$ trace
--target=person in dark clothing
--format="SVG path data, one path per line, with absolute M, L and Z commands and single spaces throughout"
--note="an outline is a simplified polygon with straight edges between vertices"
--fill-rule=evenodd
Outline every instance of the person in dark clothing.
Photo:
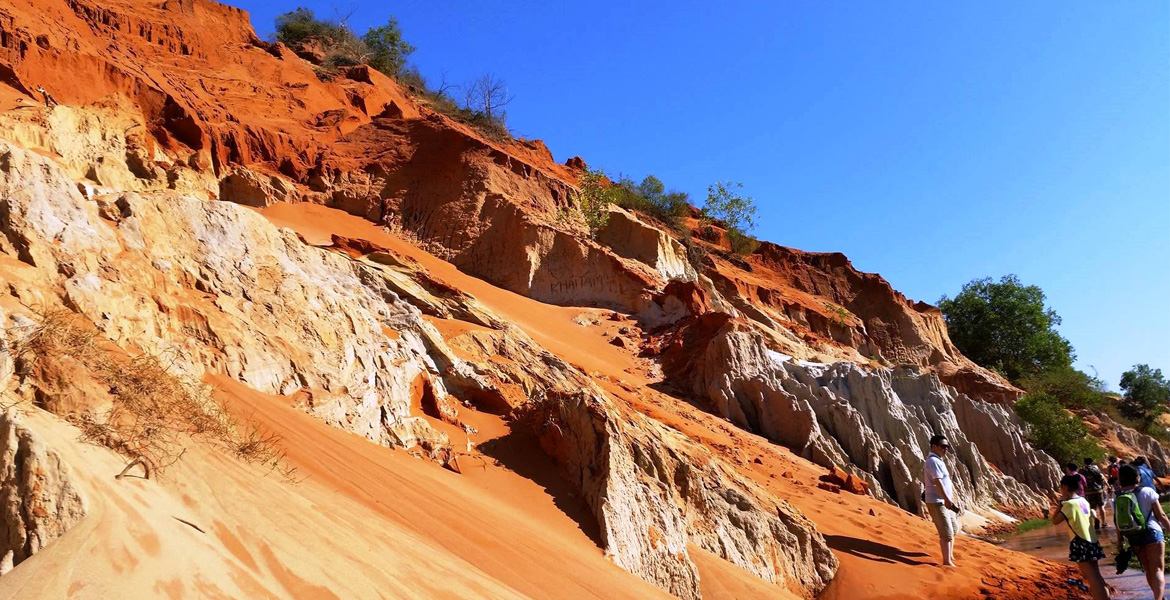
M 1086 457 L 1084 461 L 1084 467 L 1078 472 L 1086 483 L 1084 498 L 1089 504 L 1095 524 L 1095 528 L 1098 532 L 1106 522 L 1104 509 L 1106 481 L 1105 476 L 1097 466 L 1092 458 Z

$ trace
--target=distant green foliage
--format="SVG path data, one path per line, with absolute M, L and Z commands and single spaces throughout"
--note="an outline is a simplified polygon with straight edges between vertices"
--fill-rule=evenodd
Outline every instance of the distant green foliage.
M 344 27 L 336 23 L 316 18 L 315 14 L 310 8 L 299 7 L 293 11 L 279 15 L 275 20 L 275 39 L 294 49 L 313 41 L 334 42 L 344 37 Z
M 1123 374 L 1120 381 L 1120 387 L 1124 394 L 1120 406 L 1122 413 L 1138 422 L 1146 430 L 1150 429 L 1156 418 L 1167 410 L 1167 404 L 1170 400 L 1170 387 L 1160 369 L 1152 369 L 1149 365 L 1139 364 Z
M 386 25 L 369 29 L 361 38 L 368 50 L 368 64 L 373 68 L 391 77 L 397 77 L 403 73 L 409 56 L 417 49 L 404 40 L 396 18 L 391 17 Z
M 608 221 L 609 215 L 608 207 L 613 201 L 613 186 L 605 187 L 606 178 L 603 172 L 599 170 L 587 170 L 582 175 L 579 182 L 578 205 L 578 210 L 589 232 L 590 237 L 594 238 L 599 230 L 605 226 Z
M 1038 519 L 1030 519 L 1021 521 L 1017 524 L 1015 532 L 1017 533 L 1023 533 L 1044 528 L 1051 525 L 1051 520 L 1044 518 Z
M 311 9 L 301 7 L 276 17 L 274 38 L 317 66 L 317 77 L 326 81 L 335 79 L 338 68 L 364 64 L 408 86 L 432 108 L 474 128 L 486 137 L 499 141 L 511 139 L 511 134 L 506 126 L 504 108 L 511 99 L 504 81 L 489 74 L 461 86 L 447 85 L 445 81 L 436 89 L 432 89 L 417 68 L 407 64 L 416 48 L 405 40 L 397 20 L 391 16 L 385 25 L 371 28 L 358 37 L 343 20 L 318 19 Z M 462 105 L 452 97 L 453 91 L 461 91 Z
M 1040 393 L 1026 396 L 1016 403 L 1015 408 L 1018 415 L 1028 426 L 1028 438 L 1033 445 L 1049 454 L 1061 464 L 1072 462 L 1079 464 L 1084 457 L 1091 457 L 1098 460 L 1104 458 L 1104 453 L 1097 441 L 1089 434 L 1089 430 L 1080 419 L 1069 414 L 1062 406 L 1058 399 L 1048 394 Z
M 968 357 L 978 364 L 998 371 L 1014 382 L 1025 376 L 1047 370 L 1068 368 L 1075 357 L 1072 347 L 1054 328 L 1062 321 L 1055 311 L 1044 306 L 1045 295 L 1036 285 L 1024 286 L 1015 275 L 1008 275 L 995 282 L 990 278 L 974 280 L 964 285 L 961 292 L 954 299 L 943 296 L 939 301 L 952 341 Z
M 725 182 L 718 182 L 708 188 L 708 196 L 703 211 L 704 217 L 722 220 L 726 227 L 728 240 L 733 251 L 739 254 L 751 254 L 760 243 L 753 237 L 747 232 L 755 228 L 756 207 L 752 198 L 741 196 L 738 191 L 743 187 L 741 183 Z
M 310 8 L 300 7 L 293 11 L 276 17 L 275 38 L 300 54 L 304 53 L 308 50 L 315 50 L 321 53 L 320 66 L 326 69 L 335 69 L 339 67 L 361 64 L 366 60 L 369 52 L 365 45 L 344 23 L 333 21 L 318 19 Z
M 675 230 L 681 230 L 689 205 L 689 196 L 685 193 L 674 190 L 666 191 L 663 182 L 653 175 L 649 175 L 636 185 L 632 179 L 621 177 L 617 184 L 614 199 L 616 204 L 624 208 L 652 216 Z
M 1109 408 L 1109 402 L 1102 381 L 1071 367 L 1056 367 L 1037 373 L 1029 374 L 1020 378 L 1018 385 L 1030 394 L 1047 394 L 1056 398 L 1067 408 L 1103 410 Z

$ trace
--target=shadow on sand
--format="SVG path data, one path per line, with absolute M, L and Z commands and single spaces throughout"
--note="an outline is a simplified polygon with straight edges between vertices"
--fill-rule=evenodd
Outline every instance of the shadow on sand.
M 599 524 L 586 502 L 561 475 L 555 463 L 542 449 L 534 436 L 514 431 L 504 436 L 481 443 L 476 447 L 486 455 L 496 460 L 506 468 L 540 485 L 552 498 L 556 507 L 569 516 L 596 545 L 603 548 Z
M 895 562 L 910 565 L 933 564 L 921 561 L 912 559 L 930 556 L 926 553 L 918 552 L 905 552 L 898 548 L 877 542 L 840 535 L 825 535 L 824 537 L 829 546 L 834 550 L 869 560 L 891 564 Z

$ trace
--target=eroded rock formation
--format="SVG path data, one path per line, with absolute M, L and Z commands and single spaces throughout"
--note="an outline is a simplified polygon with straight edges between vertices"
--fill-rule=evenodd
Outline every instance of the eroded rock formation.
M 109 341 L 172 357 L 174 370 L 191 377 L 222 373 L 269 394 L 299 394 L 304 409 L 331 424 L 385 445 L 421 448 L 443 462 L 453 453 L 444 435 L 413 411 L 415 404 L 444 406 L 451 422 L 457 420 L 453 402 L 443 400 L 452 392 L 501 413 L 535 395 L 594 389 L 587 402 L 567 400 L 562 417 L 572 435 L 558 442 L 555 451 L 592 507 L 605 533 L 605 546 L 619 565 L 683 598 L 699 597 L 697 572 L 685 549 L 694 542 L 761 577 L 808 596 L 822 588 L 832 575 L 835 562 L 814 526 L 793 509 L 752 491 L 744 481 L 712 464 L 713 458 L 676 435 L 633 416 L 622 416 L 582 373 L 545 352 L 519 331 L 504 326 L 495 352 L 511 356 L 510 364 L 469 363 L 457 357 L 421 312 L 465 316 L 493 326 L 503 322 L 478 302 L 429 276 L 424 269 L 386 249 L 335 237 L 335 251 L 309 246 L 290 231 L 277 229 L 257 213 L 232 203 L 203 201 L 170 192 L 116 192 L 86 197 L 51 159 L 0 141 L 0 212 L 4 236 L 0 249 L 34 267 L 16 289 L 61 289 L 63 303 L 93 322 Z
M 937 376 L 910 368 L 864 369 L 853 363 L 813 363 L 798 361 L 768 348 L 764 336 L 724 316 L 712 316 L 692 322 L 688 331 L 677 333 L 685 342 L 667 347 L 663 354 L 667 375 L 709 403 L 713 411 L 745 429 L 765 436 L 826 467 L 839 466 L 869 482 L 872 492 L 913 512 L 920 512 L 921 471 L 931 435 L 946 434 L 956 451 L 949 459 L 957 492 L 974 509 L 985 513 L 1000 507 L 1033 508 L 1043 503 L 1043 498 L 1001 469 L 1040 489 L 1059 478 L 1056 462 L 1027 446 L 1018 422 L 1000 406 L 972 400 L 940 382 Z M 1007 468 L 994 469 L 983 454 L 986 446 Z
M 764 499 L 755 487 L 722 468 L 718 461 L 694 459 L 704 453 L 683 436 L 635 415 L 621 414 L 591 394 L 578 392 L 551 396 L 551 415 L 538 424 L 540 443 L 585 493 L 598 518 L 608 549 L 618 564 L 682 598 L 698 598 L 698 572 L 687 556 L 686 542 L 691 541 L 766 580 L 780 584 L 799 595 L 819 593 L 833 575 L 838 565 L 815 526 L 786 502 Z
M 1108 453 L 1115 455 L 1120 459 L 1129 461 L 1138 456 L 1145 456 L 1150 465 L 1159 476 L 1170 474 L 1170 455 L 1162 444 L 1153 438 L 1114 420 L 1108 414 L 1086 410 L 1082 410 L 1077 413 L 1090 429 L 1092 435 L 1098 438 Z
M 44 444 L 42 440 L 20 422 L 14 410 L 0 415 L 0 575 L 7 573 L 16 565 L 32 556 L 78 522 L 86 513 L 86 502 L 72 481 L 71 473 L 58 454 Z

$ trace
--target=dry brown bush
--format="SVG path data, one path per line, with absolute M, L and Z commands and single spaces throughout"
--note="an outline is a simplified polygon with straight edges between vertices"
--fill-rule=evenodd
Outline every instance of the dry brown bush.
M 183 457 L 188 439 L 200 438 L 223 444 L 240 459 L 252 464 L 267 464 L 289 479 L 295 478 L 295 469 L 287 466 L 280 448 L 281 437 L 272 433 L 262 433 L 251 419 L 241 426 L 212 394 L 212 388 L 197 381 L 175 375 L 160 355 L 147 354 L 129 358 L 114 348 L 102 348 L 98 334 L 74 313 L 63 309 L 43 309 L 34 312 L 34 323 L 14 335 L 15 356 L 27 365 L 36 361 L 68 356 L 82 363 L 98 381 L 107 386 L 113 402 L 107 414 L 83 416 L 79 424 L 84 439 L 113 449 L 131 458 L 145 460 L 153 472 L 160 472 Z

